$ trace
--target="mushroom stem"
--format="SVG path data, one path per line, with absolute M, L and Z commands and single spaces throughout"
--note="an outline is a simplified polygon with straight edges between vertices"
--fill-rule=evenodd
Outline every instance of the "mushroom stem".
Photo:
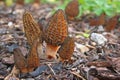
M 47 44 L 46 47 L 46 55 L 48 59 L 57 59 L 56 55 L 58 50 L 60 47 L 61 46 L 54 46 L 50 44 Z
M 37 50 L 39 58 L 44 59 L 45 59 L 45 55 L 43 51 L 43 47 L 42 44 L 38 43 Z

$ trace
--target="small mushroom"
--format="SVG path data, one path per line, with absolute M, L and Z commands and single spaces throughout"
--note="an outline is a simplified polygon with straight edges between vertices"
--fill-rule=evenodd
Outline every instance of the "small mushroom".
M 74 44 L 74 39 L 68 36 L 63 43 L 58 51 L 60 58 L 59 57 L 60 61 L 63 61 L 70 60 L 72 55 L 74 51 L 75 43 Z
M 66 13 L 68 19 L 73 20 L 77 15 L 78 17 L 79 11 L 79 4 L 77 0 L 71 0 L 73 1 L 69 2 L 65 9 L 65 13 Z

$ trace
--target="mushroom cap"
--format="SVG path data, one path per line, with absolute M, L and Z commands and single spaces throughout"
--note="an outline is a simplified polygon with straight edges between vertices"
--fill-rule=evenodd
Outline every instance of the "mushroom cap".
M 74 43 L 74 39 L 68 36 L 63 43 L 58 51 L 59 55 L 62 60 L 69 60 L 71 57 L 74 51 L 75 44 Z
M 113 31 L 119 21 L 119 19 L 118 21 L 119 17 L 120 16 L 116 15 L 114 16 L 107 21 L 106 24 L 105 29 L 106 27 L 106 31 L 110 32 L 112 29 Z
M 23 23 L 25 34 L 27 38 L 28 43 L 31 45 L 32 45 L 33 41 L 39 37 L 40 39 L 40 43 L 42 39 L 41 38 L 42 31 L 40 30 L 39 26 L 35 20 L 34 20 L 32 15 L 28 12 L 26 11 L 23 15 Z
M 95 26 L 104 25 L 105 23 L 105 18 L 106 14 L 104 13 L 102 13 L 99 17 L 94 19 L 95 18 L 91 19 L 90 19 L 89 23 L 90 21 L 89 25 L 91 26 Z
M 28 55 L 27 54 L 27 58 L 24 57 L 21 50 L 19 49 L 21 48 L 18 48 L 14 49 L 14 54 L 15 66 L 19 69 L 21 73 L 27 73 L 32 71 L 40 65 L 39 57 L 37 53 L 37 47 L 39 39 L 38 39 L 34 41 L 30 51 Z
M 79 13 L 79 4 L 77 0 L 72 0 L 74 1 L 69 2 L 65 9 L 65 11 L 66 15 L 72 17 L 76 17 Z
M 48 26 L 46 30 L 45 37 L 45 39 L 46 43 L 56 46 L 57 46 L 63 43 L 64 39 L 66 38 L 68 34 L 68 30 L 66 18 L 63 10 L 60 9 L 57 11 L 56 12 L 53 16 L 51 20 L 48 24 Z

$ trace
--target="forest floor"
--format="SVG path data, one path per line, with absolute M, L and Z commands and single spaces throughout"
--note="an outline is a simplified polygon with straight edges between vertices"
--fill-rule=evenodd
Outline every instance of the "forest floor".
M 75 47 L 74 52 L 72 58 L 72 62 L 68 63 L 69 62 L 61 63 L 55 63 L 49 62 L 49 61 L 44 64 L 41 64 L 41 66 L 31 73 L 31 77 L 30 75 L 24 75 L 21 79 L 24 80 L 120 80 L 120 26 L 120 22 L 116 25 L 115 29 L 110 32 L 106 32 L 104 28 L 106 28 L 104 26 L 94 27 L 89 26 L 89 20 L 88 22 L 89 15 L 87 15 L 83 17 L 78 17 L 76 20 L 68 21 L 68 28 L 69 36 L 70 36 L 74 37 L 75 41 Z M 0 7 L 0 80 L 4 79 L 7 75 L 9 75 L 14 65 L 14 56 L 13 51 L 16 47 L 20 47 L 23 53 L 27 54 L 29 50 L 28 48 L 29 46 L 27 43 L 27 41 L 24 33 L 22 17 L 25 10 L 27 10 L 31 12 L 36 21 L 37 21 L 43 17 L 47 19 L 51 17 L 52 15 L 51 11 L 56 7 L 55 5 L 45 4 L 41 4 L 39 8 L 39 6 L 28 5 L 22 6 L 18 5 L 10 7 Z M 101 45 L 100 46 L 98 41 L 91 40 L 91 35 L 94 33 L 99 35 L 95 36 L 102 40 L 103 44 Z M 105 42 L 103 38 L 104 36 L 105 40 Z M 19 76 L 18 76 L 19 80 L 20 78 Z M 86 36 L 90 35 L 89 37 Z M 91 16 L 94 17 L 94 16 L 95 15 Z M 101 27 L 102 27 L 102 31 L 101 28 Z

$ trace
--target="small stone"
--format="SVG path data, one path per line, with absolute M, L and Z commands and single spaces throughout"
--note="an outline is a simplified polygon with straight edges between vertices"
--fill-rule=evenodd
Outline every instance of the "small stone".
M 13 24 L 13 22 L 8 22 L 8 26 L 12 28 Z
M 103 26 L 101 24 L 99 27 L 98 25 L 98 30 L 96 31 L 100 32 L 103 32 L 104 30 Z
M 75 43 L 76 46 L 81 52 L 82 53 L 89 51 L 89 48 L 86 46 L 81 44 Z
M 107 40 L 102 34 L 96 33 L 92 33 L 90 37 L 91 40 L 97 43 L 98 46 L 104 46 L 107 41 Z
M 96 46 L 96 43 L 95 42 L 91 42 L 91 45 Z
M 16 14 L 16 11 L 13 11 L 13 14 Z

